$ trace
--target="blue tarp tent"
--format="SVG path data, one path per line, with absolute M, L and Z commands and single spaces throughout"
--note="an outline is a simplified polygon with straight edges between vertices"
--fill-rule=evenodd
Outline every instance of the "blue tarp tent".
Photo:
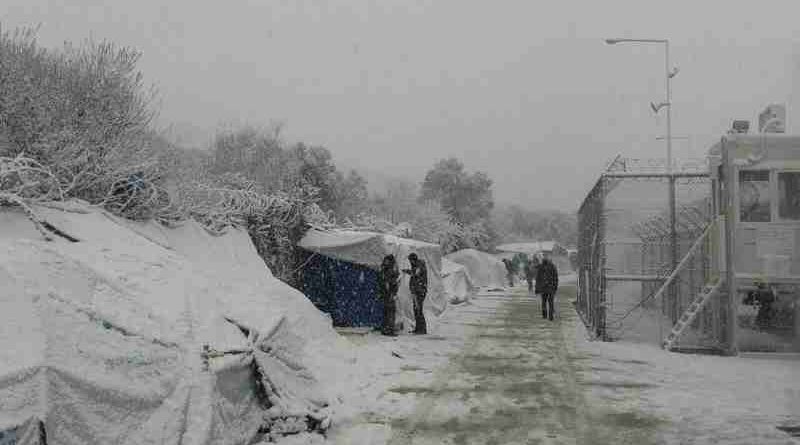
M 302 275 L 302 292 L 321 310 L 331 315 L 334 326 L 377 327 L 383 323 L 382 303 L 377 293 L 377 271 L 365 266 L 329 257 L 313 252 L 305 251 L 303 260 L 305 264 Z
M 383 322 L 383 303 L 377 294 L 377 272 L 384 255 L 395 254 L 401 268 L 408 268 L 407 256 L 413 251 L 426 261 L 428 270 L 428 293 L 424 306 L 425 313 L 437 317 L 445 308 L 447 303 L 441 277 L 441 248 L 437 245 L 379 233 L 338 230 L 327 231 L 311 229 L 297 245 L 304 250 L 303 266 L 300 278 L 301 290 L 319 309 L 331 315 L 334 325 L 356 327 L 379 327 Z M 413 326 L 413 307 L 408 287 L 408 276 L 403 274 L 397 298 L 397 317 L 394 324 L 402 323 L 406 326 Z

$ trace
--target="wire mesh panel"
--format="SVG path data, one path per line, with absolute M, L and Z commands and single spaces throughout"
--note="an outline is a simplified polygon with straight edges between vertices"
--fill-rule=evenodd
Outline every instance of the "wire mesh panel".
M 673 167 L 673 174 L 667 174 L 664 163 L 619 157 L 612 161 L 587 196 L 579 210 L 579 244 L 578 248 L 579 288 L 577 307 L 590 331 L 603 340 L 639 341 L 660 344 L 678 320 L 714 279 L 713 254 L 715 247 L 704 241 L 698 242 L 708 228 L 712 213 L 710 206 L 710 183 L 704 162 L 696 161 Z M 722 305 L 713 298 L 695 318 L 681 342 L 680 347 L 715 348 L 721 343 L 725 317 L 721 312 Z M 666 289 L 655 297 L 677 265 L 687 259 Z

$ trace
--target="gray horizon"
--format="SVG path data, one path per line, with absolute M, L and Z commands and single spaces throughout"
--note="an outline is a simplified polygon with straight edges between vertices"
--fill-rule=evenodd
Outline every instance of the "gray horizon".
M 58 47 L 64 40 L 105 39 L 143 51 L 140 69 L 161 95 L 161 125 L 172 127 L 175 138 L 190 146 L 206 145 L 217 128 L 227 125 L 285 123 L 285 139 L 326 146 L 342 168 L 358 168 L 375 182 L 382 177 L 406 177 L 418 182 L 437 160 L 451 156 L 459 157 L 469 170 L 485 170 L 493 180 L 496 201 L 533 208 L 575 211 L 605 163 L 618 153 L 641 158 L 664 158 L 665 143 L 655 139 L 666 132 L 664 113 L 654 114 L 648 104 L 664 100 L 664 45 L 604 44 L 605 37 L 669 38 L 672 64 L 681 70 L 672 82 L 674 157 L 699 159 L 735 119 L 750 119 L 753 132 L 759 111 L 772 102 L 787 105 L 787 132 L 795 132 L 800 76 L 800 30 L 795 21 L 800 4 L 783 0 L 766 7 L 755 2 L 648 2 L 632 1 L 539 3 L 522 1 L 490 2 L 442 0 L 417 2 L 346 0 L 334 2 L 294 0 L 233 3 L 100 1 L 8 0 L 0 22 L 5 30 L 19 26 L 39 26 L 39 41 L 46 47 Z

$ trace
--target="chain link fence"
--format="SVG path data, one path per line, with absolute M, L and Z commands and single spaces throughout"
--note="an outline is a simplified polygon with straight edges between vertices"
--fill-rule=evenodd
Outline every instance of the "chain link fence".
M 701 292 L 716 281 L 715 262 L 719 261 L 716 241 L 719 237 L 709 236 L 716 226 L 712 224 L 711 185 L 704 160 L 694 160 L 674 165 L 671 174 L 667 172 L 665 162 L 617 157 L 608 166 L 586 197 L 578 212 L 579 235 L 578 248 L 579 286 L 577 308 L 589 330 L 598 338 L 609 341 L 624 340 L 661 344 L 674 325 Z M 711 299 L 686 330 L 675 346 L 688 349 L 721 349 L 724 342 L 725 304 L 717 297 Z M 658 293 L 678 264 L 684 261 L 669 287 Z

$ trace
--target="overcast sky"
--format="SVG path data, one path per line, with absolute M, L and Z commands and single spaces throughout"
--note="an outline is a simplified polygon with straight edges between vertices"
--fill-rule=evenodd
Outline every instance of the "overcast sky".
M 357 167 L 386 175 L 420 177 L 437 160 L 451 155 L 461 158 L 470 169 L 486 170 L 494 180 L 496 199 L 536 208 L 575 210 L 604 163 L 618 153 L 641 157 L 664 157 L 665 144 L 654 139 L 665 132 L 665 117 L 653 115 L 647 103 L 664 99 L 664 45 L 604 45 L 603 37 L 669 38 L 673 64 L 681 69 L 673 83 L 673 135 L 690 137 L 673 141 L 676 157 L 699 157 L 738 117 L 755 121 L 758 112 L 771 101 L 788 104 L 789 130 L 798 130 L 800 74 L 800 2 L 793 0 L 767 2 L 674 0 L 660 1 L 402 0 L 265 0 L 259 1 L 123 0 L 3 0 L 2 26 L 41 25 L 39 42 L 50 47 L 92 36 L 143 50 L 141 67 L 147 79 L 158 87 L 162 101 L 161 120 L 202 141 L 222 124 L 285 122 L 287 139 L 326 145 L 342 167 Z

